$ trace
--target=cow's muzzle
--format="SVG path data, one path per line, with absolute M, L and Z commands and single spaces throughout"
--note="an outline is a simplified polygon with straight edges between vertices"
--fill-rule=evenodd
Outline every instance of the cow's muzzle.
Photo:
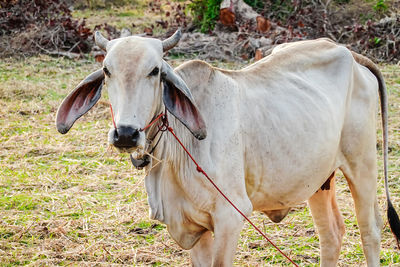
M 138 147 L 139 140 L 140 138 L 140 134 L 139 129 L 135 129 L 129 126 L 119 126 L 119 127 L 112 129 L 109 133 L 109 140 L 110 144 L 121 150 L 130 150 Z

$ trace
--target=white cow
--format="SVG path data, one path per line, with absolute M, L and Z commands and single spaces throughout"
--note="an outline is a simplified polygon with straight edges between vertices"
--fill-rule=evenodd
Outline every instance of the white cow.
M 380 236 L 382 225 L 377 203 L 376 118 L 377 96 L 380 92 L 384 139 L 385 184 L 389 210 L 389 220 L 396 237 L 400 237 L 400 225 L 398 217 L 390 201 L 387 184 L 387 101 L 385 85 L 381 73 L 370 60 L 326 39 L 296 42 L 277 46 L 269 56 L 239 71 L 223 70 L 198 60 L 186 62 L 174 70 L 163 60 L 163 53 L 177 43 L 181 35 L 179 31 L 165 41 L 132 36 L 108 41 L 100 33 L 96 33 L 96 43 L 107 53 L 102 69 L 91 74 L 62 102 L 57 115 L 57 129 L 65 134 L 77 119 L 91 108 L 99 98 L 103 82 L 107 87 L 115 116 L 116 129 L 110 129 L 108 141 L 122 152 L 134 153 L 136 162 L 146 163 L 146 153 L 153 149 L 160 133 L 155 137 L 157 125 L 140 132 L 144 127 L 166 108 L 174 116 L 169 116 L 169 123 L 203 168 L 227 196 L 248 216 L 254 210 L 263 211 L 275 222 L 282 220 L 291 207 L 307 200 L 320 236 L 321 266 L 335 266 L 338 260 L 344 228 L 343 220 L 336 203 L 334 173 L 341 169 L 347 180 L 353 197 L 364 250 L 368 266 L 379 266 Z M 153 168 L 145 180 L 151 218 L 165 223 L 172 238 L 184 249 L 190 249 L 193 266 L 232 266 L 239 233 L 245 221 L 197 170 L 171 134 L 165 134 L 153 152 L 154 157 L 162 159 L 162 163 Z

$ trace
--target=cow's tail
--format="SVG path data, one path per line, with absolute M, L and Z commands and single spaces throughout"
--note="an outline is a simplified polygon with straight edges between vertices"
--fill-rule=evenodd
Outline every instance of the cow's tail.
M 400 243 L 400 221 L 397 213 L 390 199 L 390 195 L 388 185 L 388 113 L 388 109 L 387 92 L 385 83 L 382 74 L 375 64 L 369 59 L 357 53 L 352 52 L 354 59 L 360 64 L 368 68 L 376 77 L 378 81 L 379 85 L 379 93 L 381 105 L 381 113 L 383 133 L 383 146 L 384 166 L 384 170 L 385 188 L 387 200 L 387 215 L 389 223 L 391 229 L 393 234 L 395 235 L 398 247 L 400 248 L 399 241 Z

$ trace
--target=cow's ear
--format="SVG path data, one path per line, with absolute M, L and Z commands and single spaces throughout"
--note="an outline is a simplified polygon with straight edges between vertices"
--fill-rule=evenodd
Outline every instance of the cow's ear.
M 58 109 L 56 117 L 56 126 L 58 131 L 63 134 L 67 133 L 72 126 L 76 120 L 89 111 L 99 99 L 101 95 L 101 91 L 104 81 L 104 74 L 102 68 L 92 73 L 83 80 L 63 101 Z
M 205 122 L 201 114 L 194 101 L 192 94 L 184 81 L 177 75 L 169 64 L 163 61 L 162 71 L 163 89 L 163 102 L 169 112 L 175 116 L 178 120 L 184 124 L 197 139 L 201 140 L 205 138 L 207 134 Z

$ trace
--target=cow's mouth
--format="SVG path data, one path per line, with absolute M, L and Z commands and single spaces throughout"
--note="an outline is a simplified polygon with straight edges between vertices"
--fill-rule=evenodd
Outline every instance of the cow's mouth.
M 130 153 L 130 159 L 132 163 L 137 169 L 141 169 L 148 165 L 149 164 L 151 160 L 149 155 L 145 151 L 144 149 L 138 149 Z
M 131 153 L 130 155 L 131 162 L 137 169 L 141 169 L 147 166 L 151 161 L 151 159 L 149 155 L 144 155 L 143 157 L 135 158 Z

